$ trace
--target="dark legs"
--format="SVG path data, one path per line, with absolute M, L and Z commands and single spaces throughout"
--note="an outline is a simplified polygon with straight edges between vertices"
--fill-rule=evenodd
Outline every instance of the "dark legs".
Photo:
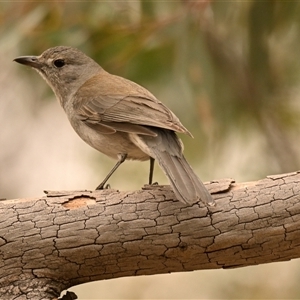
M 108 180 L 116 170 L 125 160 L 127 156 L 127 154 L 121 154 L 119 155 L 119 159 L 118 161 L 109 173 L 105 178 L 98 186 L 96 189 L 96 190 L 100 190 L 104 188 L 104 186 Z
M 149 185 L 150 185 L 152 184 L 153 176 L 154 167 L 155 159 L 151 157 L 150 158 L 150 164 L 149 179 Z
M 126 160 L 127 156 L 127 154 L 120 154 L 119 156 L 119 160 L 101 183 L 97 186 L 96 190 L 100 190 L 104 188 L 105 185 L 108 180 L 121 164 Z M 152 184 L 154 167 L 155 159 L 151 157 L 150 158 L 150 162 L 149 179 L 149 185 L 151 185 Z

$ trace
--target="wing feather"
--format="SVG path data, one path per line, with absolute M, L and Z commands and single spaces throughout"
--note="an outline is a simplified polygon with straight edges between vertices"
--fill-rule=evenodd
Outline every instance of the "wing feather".
M 142 87 L 130 81 L 103 71 L 90 79 L 81 87 L 74 96 L 74 101 L 73 105 L 76 112 L 81 119 L 87 124 L 92 127 L 97 123 L 110 127 L 117 131 L 131 132 L 155 136 L 155 133 L 145 126 L 162 128 L 184 133 L 191 135 L 188 130 L 184 127 L 176 116 L 162 103 L 158 100 L 148 91 Z

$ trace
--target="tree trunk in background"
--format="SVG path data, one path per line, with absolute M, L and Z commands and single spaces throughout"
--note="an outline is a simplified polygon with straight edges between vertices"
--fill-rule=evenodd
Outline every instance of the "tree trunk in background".
M 121 192 L 114 190 L 92 191 L 47 192 L 47 196 L 41 198 L 5 200 L 0 202 L 0 296 L 2 300 L 11 299 L 53 299 L 59 297 L 61 291 L 75 285 L 92 281 L 119 277 L 210 269 L 239 267 L 286 260 L 300 257 L 300 172 L 266 177 L 260 181 L 236 184 L 232 179 L 213 181 L 206 185 L 216 201 L 216 207 L 205 207 L 201 202 L 188 206 L 174 199 L 174 195 L 169 186 L 145 186 L 143 190 L 130 192 Z M 75 295 L 69 292 L 64 299 L 76 299 Z

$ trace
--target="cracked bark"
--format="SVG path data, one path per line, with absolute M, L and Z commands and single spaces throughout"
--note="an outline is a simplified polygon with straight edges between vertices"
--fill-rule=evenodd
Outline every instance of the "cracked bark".
M 289 260 L 300 256 L 300 172 L 270 176 L 258 181 L 238 184 L 229 179 L 214 181 L 206 184 L 216 201 L 216 207 L 206 207 L 199 203 L 187 206 L 174 199 L 174 195 L 169 186 L 146 186 L 143 190 L 131 192 L 120 192 L 115 190 L 93 191 L 47 192 L 47 196 L 33 199 L 20 199 L 0 201 L 0 299 L 54 299 L 59 297 L 61 291 L 75 285 L 87 282 L 118 277 L 209 269 L 240 267 L 272 262 Z M 75 299 L 73 294 L 69 293 L 65 299 Z

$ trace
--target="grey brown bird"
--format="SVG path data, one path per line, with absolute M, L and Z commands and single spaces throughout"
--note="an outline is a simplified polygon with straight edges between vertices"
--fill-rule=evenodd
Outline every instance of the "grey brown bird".
M 176 116 L 150 92 L 136 83 L 121 77 L 113 75 L 107 72 L 95 61 L 77 49 L 65 46 L 57 46 L 47 50 L 39 56 L 24 56 L 16 58 L 16 62 L 32 67 L 45 79 L 52 89 L 66 113 L 72 126 L 79 136 L 89 145 L 117 161 L 116 165 L 96 189 L 102 189 L 111 175 L 126 159 L 144 161 L 150 159 L 150 167 L 149 184 L 152 183 L 154 160 L 156 160 L 168 178 L 176 197 L 184 203 L 193 203 L 200 200 L 206 204 L 214 204 L 212 197 L 186 160 L 183 154 L 183 146 L 181 141 L 174 132 L 184 133 L 191 136 L 190 132 L 184 127 Z

